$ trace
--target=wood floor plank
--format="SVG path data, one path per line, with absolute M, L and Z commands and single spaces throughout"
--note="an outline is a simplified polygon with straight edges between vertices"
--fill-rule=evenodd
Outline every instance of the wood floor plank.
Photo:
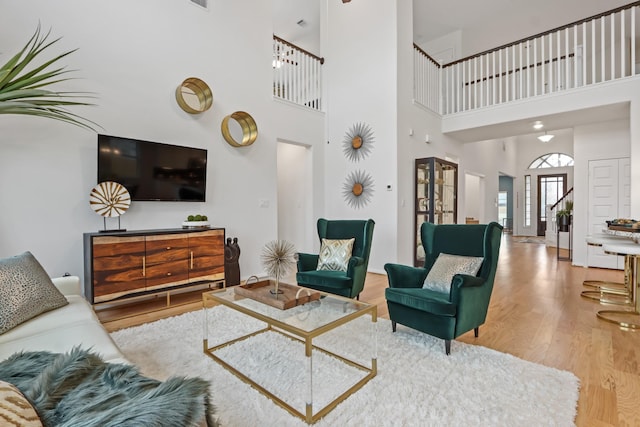
M 506 234 L 503 238 L 494 288 L 486 323 L 480 327 L 480 335 L 476 339 L 471 331 L 457 339 L 463 342 L 484 346 L 544 365 L 573 372 L 580 380 L 576 425 L 597 427 L 640 426 L 640 333 L 622 330 L 616 325 L 597 319 L 596 311 L 611 307 L 580 297 L 584 279 L 623 281 L 622 271 L 572 266 L 570 262 L 556 260 L 556 250 L 537 243 L 522 243 Z M 377 305 L 379 317 L 389 318 L 384 293 L 388 284 L 386 275 L 369 273 L 360 299 Z M 105 323 L 109 330 L 127 327 L 186 311 L 198 309 L 202 306 L 196 303 L 170 310 L 145 314 Z

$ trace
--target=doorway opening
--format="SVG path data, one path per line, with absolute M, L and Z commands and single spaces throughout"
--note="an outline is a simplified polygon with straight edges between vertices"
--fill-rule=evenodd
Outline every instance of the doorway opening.
M 278 223 L 277 238 L 294 244 L 297 251 L 311 250 L 313 242 L 312 196 L 313 192 L 312 177 L 312 151 L 311 147 L 295 143 L 283 141 L 278 141 L 277 148 L 277 210 Z
M 538 175 L 538 192 L 537 209 L 538 213 L 537 232 L 537 236 L 545 236 L 547 226 L 546 207 L 554 204 L 565 194 L 566 190 L 567 174 L 560 174 Z

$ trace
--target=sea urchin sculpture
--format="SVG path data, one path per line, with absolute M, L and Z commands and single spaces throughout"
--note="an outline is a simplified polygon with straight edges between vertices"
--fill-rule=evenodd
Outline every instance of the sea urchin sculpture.
M 269 277 L 275 277 L 275 290 L 270 291 L 276 295 L 283 292 L 278 290 L 279 282 L 280 278 L 287 275 L 290 270 L 296 265 L 296 252 L 293 244 L 284 240 L 274 240 L 267 243 L 262 249 L 261 258 L 262 265 Z

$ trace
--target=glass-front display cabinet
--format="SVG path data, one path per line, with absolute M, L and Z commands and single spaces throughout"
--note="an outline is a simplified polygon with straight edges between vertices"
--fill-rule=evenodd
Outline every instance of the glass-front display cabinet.
M 415 225 L 414 266 L 424 266 L 424 250 L 421 243 L 420 234 L 421 224 L 426 221 L 436 224 L 453 224 L 457 222 L 457 194 L 458 172 L 457 164 L 434 157 L 415 159 Z

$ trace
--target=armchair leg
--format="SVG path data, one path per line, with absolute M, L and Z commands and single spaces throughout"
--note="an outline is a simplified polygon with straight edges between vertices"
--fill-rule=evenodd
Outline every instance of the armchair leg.
M 474 334 L 476 338 L 478 337 L 479 333 L 479 327 L 475 327 L 477 328 L 474 328 Z
M 396 332 L 396 321 L 392 321 L 392 332 Z
M 450 355 L 451 344 L 451 340 L 445 340 L 445 349 L 446 355 Z

